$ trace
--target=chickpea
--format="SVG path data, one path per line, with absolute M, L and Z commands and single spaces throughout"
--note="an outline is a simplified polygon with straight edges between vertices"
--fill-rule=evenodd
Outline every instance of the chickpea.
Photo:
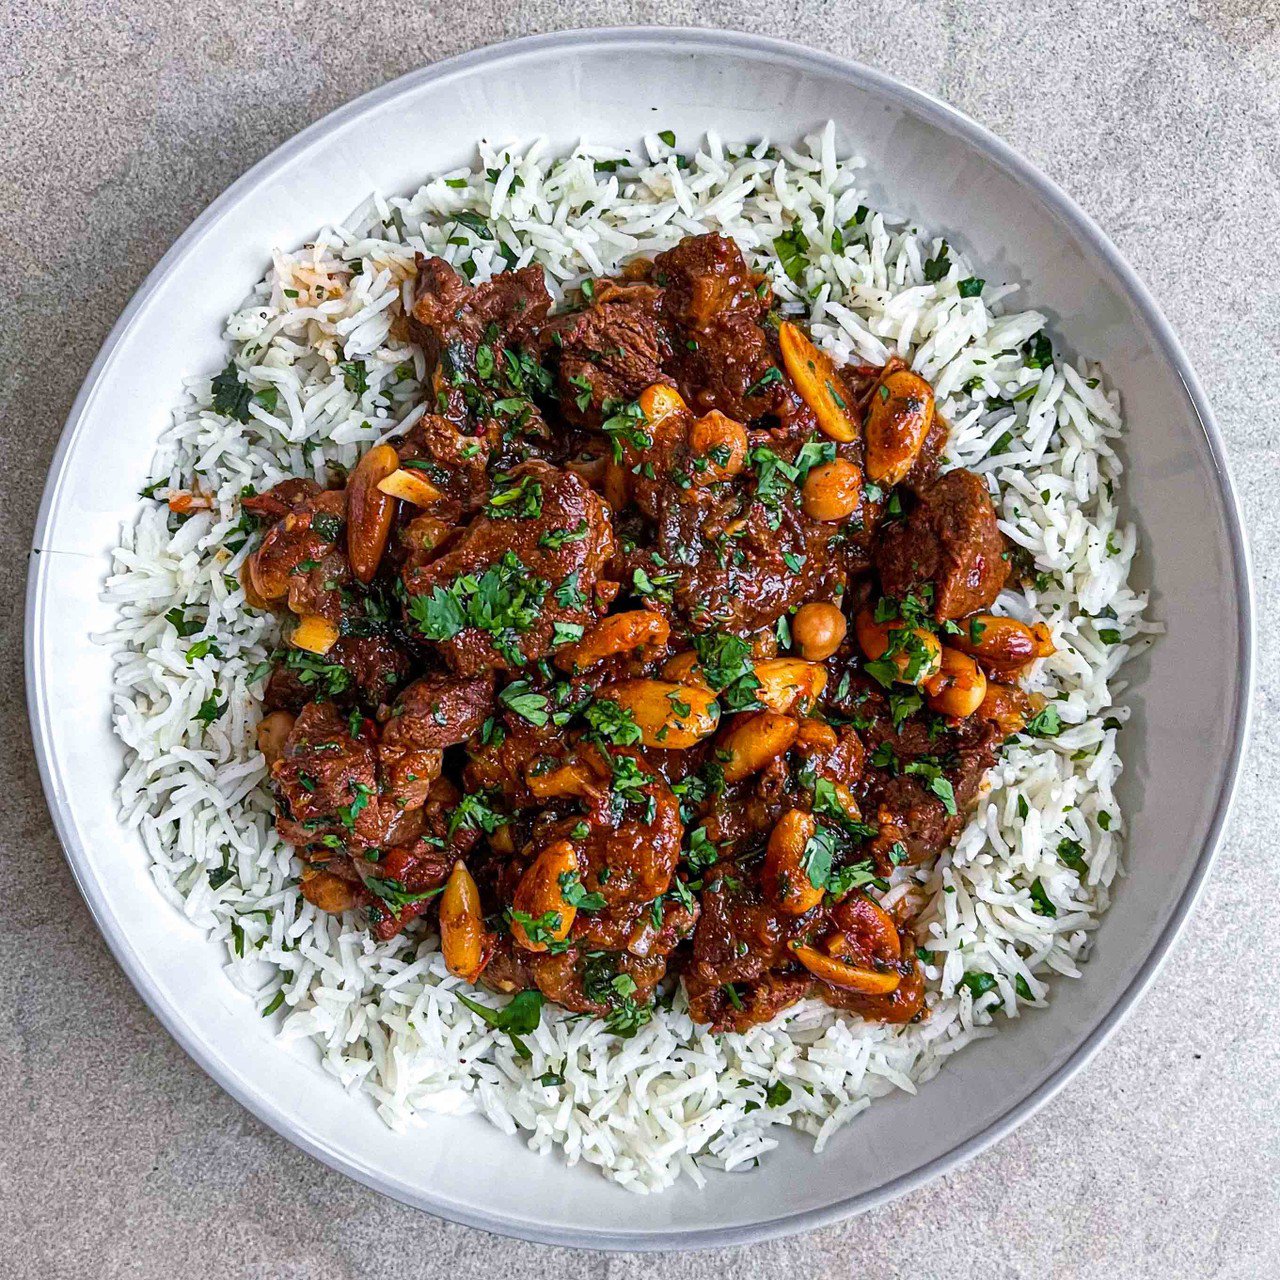
M 888 655 L 898 672 L 896 680 L 918 686 L 937 673 L 941 664 L 941 645 L 937 637 L 923 628 L 908 628 L 900 622 L 876 622 L 872 609 L 864 607 L 855 617 L 855 631 L 859 645 L 867 658 L 876 661 Z
M 805 513 L 812 519 L 825 522 L 836 522 L 846 519 L 858 511 L 862 500 L 862 474 L 857 465 L 848 459 L 837 458 L 810 469 L 801 492 L 801 504 Z
M 301 874 L 300 889 L 303 898 L 321 911 L 330 914 L 339 914 L 356 906 L 360 899 L 359 885 L 321 869 L 304 869 Z
M 847 622 L 840 608 L 833 604 L 824 602 L 813 602 L 801 606 L 792 620 L 791 631 L 794 646 L 807 661 L 822 661 L 834 654 L 844 640 L 847 630 Z
M 689 433 L 689 446 L 693 459 L 691 477 L 694 485 L 707 486 L 730 478 L 742 471 L 746 461 L 748 446 L 747 434 L 743 426 L 716 409 L 692 423 Z
M 1000 684 L 993 679 L 987 682 L 986 692 L 978 711 L 982 719 L 995 725 L 1005 738 L 1021 731 L 1030 719 L 1044 707 L 1046 701 L 1041 694 L 1029 695 L 1016 686 Z
M 292 713 L 282 710 L 277 710 L 263 717 L 259 724 L 256 737 L 258 749 L 264 757 L 269 768 L 274 765 L 283 753 L 288 736 L 294 727 L 295 717 Z
M 963 719 L 977 711 L 986 696 L 987 679 L 972 657 L 957 650 L 944 646 L 941 653 L 939 671 L 924 682 L 929 707 L 938 713 L 957 719 Z
M 658 383 L 648 387 L 639 395 L 639 405 L 647 421 L 651 426 L 670 416 L 687 411 L 687 407 L 678 390 L 671 386 Z

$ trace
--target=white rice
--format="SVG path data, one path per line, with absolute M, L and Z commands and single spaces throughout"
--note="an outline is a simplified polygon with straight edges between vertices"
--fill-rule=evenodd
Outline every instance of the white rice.
M 1128 586 L 1136 535 L 1118 514 L 1120 407 L 1095 370 L 1058 361 L 1041 370 L 1026 367 L 1020 348 L 1045 325 L 1041 314 L 1007 308 L 1015 288 L 992 279 L 978 297 L 960 297 L 958 283 L 980 272 L 951 244 L 947 270 L 935 281 L 942 244 L 863 208 L 858 160 L 837 160 L 831 126 L 799 147 L 731 146 L 710 134 L 687 162 L 656 135 L 636 154 L 587 146 L 557 158 L 538 142 L 522 151 L 481 148 L 478 166 L 435 177 L 408 199 L 376 197 L 299 252 L 276 251 L 270 272 L 226 326 L 235 362 L 254 389 L 276 388 L 274 412 L 255 402 L 248 425 L 211 411 L 210 376 L 193 378 L 154 463 L 155 498 L 195 486 L 212 504 L 170 531 L 165 503 L 151 500 L 123 532 L 106 590 L 120 617 L 106 641 L 118 651 L 113 718 L 127 755 L 119 792 L 125 819 L 139 830 L 159 893 L 225 949 L 227 976 L 246 994 L 245 1017 L 264 1012 L 352 1092 L 364 1091 L 386 1124 L 399 1128 L 437 1112 L 478 1111 L 534 1148 L 589 1162 L 632 1191 L 653 1192 L 709 1169 L 745 1169 L 776 1144 L 779 1125 L 812 1135 L 816 1150 L 876 1097 L 928 1081 L 957 1049 L 1049 998 L 1055 977 L 1078 977 L 1120 867 L 1124 822 L 1117 803 L 1120 666 L 1155 628 L 1142 619 L 1147 597 Z M 275 618 L 247 609 L 236 575 L 245 554 L 238 495 L 296 474 L 323 475 L 418 417 L 422 354 L 388 336 L 409 292 L 414 250 L 441 255 L 481 280 L 511 264 L 542 263 L 555 292 L 708 229 L 728 234 L 773 275 L 783 303 L 812 311 L 814 333 L 838 357 L 878 363 L 897 352 L 934 383 L 953 430 L 947 458 L 988 475 L 999 487 L 1003 532 L 1034 557 L 1038 587 L 1002 596 L 1003 610 L 1048 621 L 1059 649 L 1034 678 L 1062 717 L 1059 737 L 1026 739 L 1005 753 L 955 850 L 893 888 L 923 895 L 919 934 L 928 955 L 930 1017 L 905 1029 L 865 1023 L 810 1001 L 743 1035 L 713 1035 L 689 1020 L 681 996 L 631 1040 L 546 1009 L 526 1060 L 461 1004 L 429 935 L 375 942 L 357 920 L 322 915 L 299 896 L 291 851 L 275 838 L 263 763 L 253 744 L 261 689 L 249 676 L 278 641 Z M 781 269 L 772 241 L 796 227 L 808 238 L 808 263 L 794 282 Z M 207 728 L 196 717 L 215 694 L 222 711 Z M 367 390 L 341 363 L 366 362 Z

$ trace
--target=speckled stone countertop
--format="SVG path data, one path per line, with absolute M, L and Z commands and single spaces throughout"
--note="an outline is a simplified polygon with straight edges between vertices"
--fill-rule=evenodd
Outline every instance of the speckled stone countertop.
M 0 694 L 7 767 L 0 874 L 0 1277 L 407 1277 L 416 1276 L 768 1277 L 1256 1277 L 1280 1275 L 1280 1033 L 1270 912 L 1280 900 L 1280 735 L 1269 704 L 1280 691 L 1280 653 L 1268 626 L 1280 547 L 1280 4 L 1275 0 L 914 0 L 886 6 L 831 0 L 694 4 L 671 0 L 443 4 L 324 0 L 209 0 L 179 7 L 161 0 L 17 0 L 0 13 L 0 244 L 8 287 L 0 343 L 0 437 L 3 441 Z M 806 1236 L 732 1252 L 629 1257 L 546 1249 L 446 1224 L 381 1198 L 306 1157 L 240 1109 L 173 1044 L 116 968 L 76 891 L 49 821 L 25 729 L 20 644 L 27 551 L 44 474 L 73 397 L 109 327 L 147 272 L 196 214 L 246 168 L 299 129 L 357 94 L 424 63 L 513 35 L 631 22 L 727 26 L 781 36 L 861 60 L 944 97 L 1002 136 L 1057 181 L 1107 230 L 1147 282 L 1184 342 L 1220 417 L 1252 541 L 1261 625 L 1256 731 L 1233 820 L 1201 907 L 1145 1001 L 1088 1068 L 1018 1132 L 953 1174 L 876 1212 Z

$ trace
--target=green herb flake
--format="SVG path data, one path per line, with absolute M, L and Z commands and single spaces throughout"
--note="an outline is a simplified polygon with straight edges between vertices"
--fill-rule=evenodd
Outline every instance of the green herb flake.
M 940 248 L 935 256 L 926 260 L 923 267 L 923 276 L 925 281 L 929 283 L 937 283 L 945 278 L 950 269 L 949 248 L 947 241 L 943 240 Z
M 795 227 L 773 239 L 773 247 L 785 274 L 793 281 L 799 281 L 810 263 L 806 255 L 810 247 L 808 239 L 800 228 Z
M 765 1092 L 766 1104 L 772 1108 L 785 1105 L 792 1098 L 792 1090 L 785 1082 L 775 1081 L 768 1086 Z
M 1059 841 L 1056 852 L 1060 861 L 1073 870 L 1082 877 L 1087 873 L 1088 867 L 1084 857 L 1084 847 L 1080 842 L 1068 837 Z
M 211 380 L 212 404 L 215 412 L 232 418 L 242 423 L 248 423 L 251 417 L 249 406 L 253 397 L 252 389 L 242 381 L 234 361 L 229 361 L 223 370 Z
M 498 695 L 500 702 L 515 714 L 537 727 L 543 727 L 547 724 L 549 700 L 546 694 L 532 691 L 528 680 L 517 680 L 507 685 Z
M 193 718 L 207 728 L 225 713 L 229 705 L 226 701 L 220 702 L 221 694 L 220 690 L 216 686 L 207 698 L 203 701 Z
M 1036 914 L 1047 917 L 1056 917 L 1058 913 L 1057 908 L 1050 898 L 1041 880 L 1038 876 L 1029 887 L 1029 893 L 1032 900 L 1032 909 Z
M 456 992 L 458 1000 L 490 1027 L 508 1036 L 519 1058 L 527 1060 L 533 1056 L 521 1038 L 533 1032 L 538 1027 L 545 998 L 540 991 L 526 990 L 518 993 L 502 1009 L 493 1009 Z

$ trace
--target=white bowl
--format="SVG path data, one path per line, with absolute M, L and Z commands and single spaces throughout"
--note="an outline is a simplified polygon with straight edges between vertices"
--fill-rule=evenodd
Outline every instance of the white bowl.
M 27 601 L 29 710 L 51 812 L 83 894 L 122 967 L 171 1033 L 236 1098 L 292 1142 L 380 1191 L 453 1220 L 542 1241 L 625 1249 L 735 1244 L 814 1226 L 884 1201 L 946 1170 L 1000 1137 L 1051 1096 L 1095 1051 L 1149 982 L 1198 895 L 1226 816 L 1246 733 L 1253 654 L 1247 555 L 1218 433 L 1192 369 L 1150 296 L 1104 236 L 1065 195 L 989 133 L 944 105 L 864 67 L 777 42 L 734 34 L 650 29 L 567 33 L 488 48 L 411 74 L 333 113 L 267 158 L 211 205 L 162 260 L 114 327 L 76 402 L 51 469 L 36 533 Z M 1135 668 L 1135 715 L 1122 740 L 1129 865 L 1082 982 L 1057 982 L 1052 1004 L 967 1049 L 916 1097 L 885 1098 L 814 1158 L 807 1141 L 787 1141 L 756 1172 L 715 1176 L 707 1188 L 636 1198 L 587 1169 L 536 1155 L 477 1117 L 441 1118 L 403 1137 L 382 1126 L 366 1098 L 345 1095 L 306 1046 L 284 1047 L 220 972 L 220 954 L 156 893 L 140 843 L 116 819 L 121 750 L 108 725 L 109 654 L 88 638 L 110 621 L 99 593 L 107 562 L 185 374 L 218 366 L 225 357 L 220 324 L 264 271 L 271 247 L 296 245 L 374 191 L 410 191 L 427 173 L 472 160 L 475 139 L 632 142 L 657 127 L 691 139 L 710 127 L 727 137 L 797 138 L 830 117 L 838 123 L 839 145 L 865 155 L 883 204 L 962 244 L 986 277 L 1023 281 L 1030 304 L 1050 314 L 1056 343 L 1104 364 L 1123 398 L 1128 424 L 1126 505 L 1141 527 L 1143 573 L 1168 634 Z

